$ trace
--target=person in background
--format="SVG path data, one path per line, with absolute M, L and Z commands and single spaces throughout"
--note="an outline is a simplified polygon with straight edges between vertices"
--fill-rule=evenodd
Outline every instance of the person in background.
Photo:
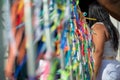
M 112 23 L 109 16 L 109 14 L 97 1 L 93 3 L 89 6 L 89 16 L 90 18 L 94 18 L 97 20 L 93 20 L 89 21 L 89 24 L 91 27 L 93 34 L 92 33 L 94 48 L 93 56 L 94 62 L 94 80 L 120 80 L 120 62 L 117 61 L 116 58 L 119 45 L 119 33 L 115 26 Z
M 8 79 L 13 80 L 14 80 L 15 77 L 16 79 L 17 80 L 26 80 L 27 76 L 27 62 L 25 62 L 24 57 L 25 59 L 26 51 L 26 41 L 25 32 L 25 28 L 23 24 L 21 27 L 17 28 L 20 24 L 24 23 L 23 17 L 24 15 L 24 8 L 23 8 L 24 6 L 20 4 L 23 4 L 23 0 L 16 0 L 12 2 L 14 3 L 12 4 L 11 5 L 10 9 L 11 25 L 12 23 L 11 27 L 10 31 L 11 31 L 9 35 L 11 35 L 9 40 L 8 41 L 8 57 L 6 61 L 5 69 L 4 72 L 5 70 L 5 75 Z M 20 68 L 20 66 L 23 62 L 24 60 L 24 66 L 23 64 Z

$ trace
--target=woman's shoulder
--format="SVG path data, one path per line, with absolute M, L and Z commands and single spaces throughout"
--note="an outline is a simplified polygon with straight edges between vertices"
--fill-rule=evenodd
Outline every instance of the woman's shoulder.
M 93 29 L 101 30 L 105 30 L 105 26 L 104 23 L 100 22 L 96 22 L 91 28 L 91 29 L 95 30 Z
M 97 33 L 96 34 L 104 36 L 102 35 L 104 35 L 107 41 L 109 38 L 109 34 L 104 24 L 105 23 L 100 22 L 96 22 L 93 26 L 92 29 L 93 33 Z

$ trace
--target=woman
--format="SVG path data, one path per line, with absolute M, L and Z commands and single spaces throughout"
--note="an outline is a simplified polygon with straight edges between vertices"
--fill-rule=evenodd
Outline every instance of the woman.
M 24 11 L 23 6 L 24 8 L 23 4 L 21 7 L 21 5 L 23 2 L 23 0 L 15 0 L 11 7 L 11 23 L 12 21 L 11 35 L 14 37 L 10 38 L 8 49 L 9 50 L 8 54 L 8 57 L 5 68 L 5 73 L 6 77 L 12 80 L 14 80 L 14 76 L 15 78 L 16 76 L 17 80 L 26 80 L 22 78 L 26 78 L 27 77 L 26 64 L 26 63 L 22 66 L 20 71 L 19 72 L 19 74 L 15 74 L 17 73 L 17 71 L 15 73 L 13 76 L 14 71 L 14 67 L 15 67 L 15 71 L 16 70 L 20 70 L 18 68 L 18 67 L 22 62 L 25 56 L 26 50 L 26 45 L 25 47 L 26 42 L 25 33 L 25 29 L 24 25 L 19 28 L 16 27 L 25 21 L 23 21 L 24 12 L 23 9 Z
M 95 80 L 120 80 L 120 63 L 116 60 L 117 52 L 119 44 L 119 33 L 117 29 L 115 27 L 110 20 L 110 18 L 108 13 L 101 5 L 100 6 L 98 2 L 95 2 L 89 6 L 89 17 L 94 18 L 96 18 L 96 20 L 92 21 L 89 22 L 92 30 L 93 30 L 93 38 L 94 48 L 95 46 L 93 55 L 94 61 L 94 76 Z

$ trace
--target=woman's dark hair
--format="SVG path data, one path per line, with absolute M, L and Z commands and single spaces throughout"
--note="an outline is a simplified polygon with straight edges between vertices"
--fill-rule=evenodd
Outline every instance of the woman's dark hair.
M 101 22 L 104 23 L 105 26 L 109 34 L 109 37 L 111 41 L 111 43 L 115 51 L 119 50 L 118 49 L 119 43 L 119 33 L 117 29 L 112 23 L 110 19 L 109 13 L 96 1 L 97 2 L 92 3 L 89 7 L 89 17 L 92 18 L 96 18 L 96 20 L 90 20 L 89 22 L 89 26 L 91 26 L 95 23 L 97 22 Z

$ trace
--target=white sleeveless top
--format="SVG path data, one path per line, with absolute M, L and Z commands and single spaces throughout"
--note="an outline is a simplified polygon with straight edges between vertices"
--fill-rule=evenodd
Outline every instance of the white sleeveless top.
M 104 45 L 103 57 L 109 57 L 113 56 L 116 57 L 117 56 L 117 52 L 115 51 L 114 50 L 112 46 L 111 45 L 110 39 L 109 41 L 106 41 Z
M 112 56 L 116 57 L 117 56 L 117 52 L 115 51 L 114 50 L 112 46 L 111 47 L 111 43 L 109 39 L 108 41 L 105 42 L 104 46 L 103 57 L 112 57 Z M 103 24 L 104 25 L 102 22 L 97 22 L 94 24 Z M 91 26 L 94 27 L 94 26 L 95 25 Z

